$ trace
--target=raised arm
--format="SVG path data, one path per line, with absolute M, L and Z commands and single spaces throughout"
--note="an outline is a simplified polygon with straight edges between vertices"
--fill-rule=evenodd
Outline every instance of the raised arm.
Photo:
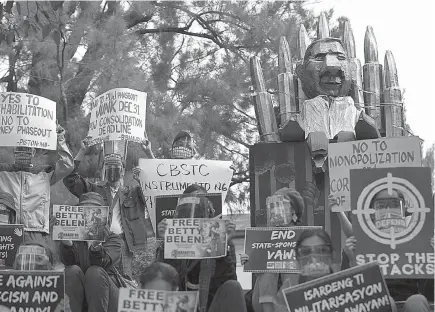
M 73 157 L 66 143 L 65 138 L 65 131 L 59 124 L 57 127 L 57 150 L 59 158 L 56 163 L 54 171 L 51 177 L 50 185 L 54 185 L 57 182 L 62 179 L 68 175 L 73 171 L 74 167 Z

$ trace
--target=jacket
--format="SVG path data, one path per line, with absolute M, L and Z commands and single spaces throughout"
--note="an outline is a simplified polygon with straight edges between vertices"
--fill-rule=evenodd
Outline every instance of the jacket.
M 71 153 L 68 148 L 63 134 L 58 134 L 57 139 L 57 150 L 59 158 L 57 162 L 53 165 L 39 165 L 24 169 L 17 165 L 13 164 L 0 164 L 0 190 L 9 193 L 14 197 L 17 209 L 16 222 L 24 225 L 24 231 L 49 233 L 50 195 L 50 186 L 54 184 L 69 174 L 74 168 L 73 158 Z

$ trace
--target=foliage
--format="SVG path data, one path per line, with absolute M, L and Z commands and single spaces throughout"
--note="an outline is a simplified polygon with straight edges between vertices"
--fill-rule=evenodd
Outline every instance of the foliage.
M 435 144 L 432 144 L 432 146 L 426 150 L 426 151 L 425 155 L 422 161 L 424 167 L 428 167 L 431 169 L 432 185 L 432 189 L 434 193 L 435 191 L 435 177 L 434 172 L 435 164 Z

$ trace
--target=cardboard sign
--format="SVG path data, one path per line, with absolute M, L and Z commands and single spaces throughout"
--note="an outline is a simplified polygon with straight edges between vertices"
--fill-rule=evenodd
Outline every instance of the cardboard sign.
M 75 206 L 53 205 L 53 213 L 56 218 L 56 222 L 52 230 L 53 240 L 93 241 L 105 241 L 106 238 L 104 229 L 108 224 L 108 219 L 109 207 L 105 206 Z
M 65 285 L 64 272 L 44 271 L 0 271 L 0 311 L 6 311 L 17 312 L 24 311 L 57 312 L 64 311 L 64 295 Z
M 351 184 L 349 178 L 351 169 L 383 168 L 406 167 L 421 167 L 422 163 L 420 142 L 418 137 L 398 137 L 396 138 L 381 138 L 373 140 L 366 140 L 338 143 L 333 143 L 328 145 L 328 156 L 330 183 L 330 192 L 337 200 L 338 206 L 334 206 L 332 212 L 351 211 L 350 200 Z
M 299 273 L 295 256 L 295 249 L 296 243 L 301 233 L 305 230 L 309 229 L 322 228 L 318 226 L 302 227 L 286 227 L 264 228 L 245 228 L 245 252 L 249 257 L 250 260 L 244 265 L 244 271 L 258 273 L 268 272 L 281 273 Z
M 369 264 L 364 266 L 359 266 L 320 278 L 301 284 L 283 290 L 284 295 L 289 312 L 326 312 L 330 311 L 337 312 L 364 311 L 379 312 L 387 312 L 391 311 L 391 306 L 389 293 L 382 275 L 379 268 L 376 264 Z
M 1 146 L 22 146 L 52 150 L 57 150 L 56 120 L 56 103 L 43 97 L 25 93 L 9 92 L 0 92 L 0 141 Z
M 12 269 L 13 265 L 18 248 L 24 239 L 23 233 L 24 231 L 24 226 L 21 224 L 11 224 L 7 225 L 2 225 L 0 228 L 0 269 Z
M 91 116 L 88 136 L 92 138 L 89 143 L 91 145 L 111 140 L 121 140 L 138 142 L 142 142 L 144 139 L 146 113 L 146 107 L 147 93 L 142 92 L 126 88 L 115 88 L 104 93 L 95 98 L 91 104 L 90 112 Z
M 167 228 L 165 233 L 164 248 L 164 255 L 165 259 L 201 259 L 222 257 L 226 256 L 227 248 L 226 220 L 216 219 L 169 219 Z
M 358 170 L 352 170 L 350 175 L 352 186 L 352 222 L 354 234 L 357 240 L 356 259 L 358 265 L 374 261 L 378 262 L 385 277 L 389 279 L 395 278 L 432 279 L 434 275 L 434 249 L 429 243 L 434 234 L 434 217 L 431 184 L 430 168 L 401 168 Z
M 166 291 L 142 289 L 119 288 L 118 312 L 135 312 L 139 311 L 150 312 L 195 312 L 196 310 L 198 299 L 198 292 L 188 291 L 174 291 L 170 292 Z
M 178 201 L 181 195 L 182 194 L 176 195 L 170 195 L 156 196 L 155 200 L 156 204 L 156 217 L 155 224 L 159 224 L 163 219 L 173 219 L 175 214 L 175 210 L 178 204 Z M 214 194 L 195 194 L 196 197 L 206 196 L 211 202 L 215 211 L 214 218 L 222 215 L 222 193 L 216 193 Z M 156 235 L 159 239 L 157 232 Z M 163 239 L 163 237 L 160 238 Z
M 222 203 L 224 203 L 233 172 L 230 167 L 232 163 L 230 161 L 200 160 L 191 159 L 187 160 L 159 159 L 139 159 L 140 175 L 141 186 L 144 194 L 147 208 L 153 223 L 156 219 L 155 196 L 181 194 L 190 185 L 197 184 L 205 188 L 208 193 L 222 193 Z M 154 230 L 157 224 L 153 224 Z

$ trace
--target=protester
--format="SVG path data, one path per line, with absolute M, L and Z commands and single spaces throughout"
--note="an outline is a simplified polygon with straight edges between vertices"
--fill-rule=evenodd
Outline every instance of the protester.
M 240 312 L 247 311 L 241 286 L 237 281 L 237 277 L 234 264 L 233 255 L 228 255 L 224 257 L 214 259 L 192 260 L 163 260 L 164 256 L 164 247 L 157 250 L 157 260 L 173 265 L 180 275 L 179 289 L 183 291 L 199 291 L 199 311 L 202 312 Z M 175 216 L 177 218 L 212 218 L 214 215 L 214 208 L 210 201 L 205 197 L 201 196 L 199 204 L 189 205 L 185 204 L 177 206 Z M 193 185 L 186 189 L 184 193 L 193 196 L 203 190 L 199 185 Z M 158 226 L 158 233 L 162 238 L 165 234 L 167 223 L 166 219 L 160 222 Z M 231 222 L 227 222 L 227 232 L 232 233 L 235 226 Z
M 140 287 L 143 289 L 157 290 L 166 291 L 177 291 L 179 284 L 179 275 L 176 269 L 172 266 L 168 264 L 161 262 L 154 262 L 144 270 L 140 277 Z
M 36 150 L 28 147 L 16 147 L 14 150 L 15 164 L 0 164 L 0 191 L 8 193 L 12 195 L 16 204 L 17 210 L 16 222 L 24 225 L 24 240 L 42 239 L 50 243 L 49 233 L 50 205 L 50 186 L 70 174 L 74 167 L 73 158 L 69 150 L 65 141 L 65 130 L 59 125 L 57 125 L 57 149 L 58 159 L 55 165 L 33 165 L 32 163 Z
M 16 222 L 16 215 L 17 213 L 14 199 L 12 195 L 8 193 L 2 192 L 0 190 L 0 225 L 3 224 L 15 224 Z
M 172 144 L 171 153 L 171 158 L 174 159 L 192 159 L 195 157 L 196 153 L 195 143 L 190 133 L 186 131 L 180 131 L 175 137 Z

